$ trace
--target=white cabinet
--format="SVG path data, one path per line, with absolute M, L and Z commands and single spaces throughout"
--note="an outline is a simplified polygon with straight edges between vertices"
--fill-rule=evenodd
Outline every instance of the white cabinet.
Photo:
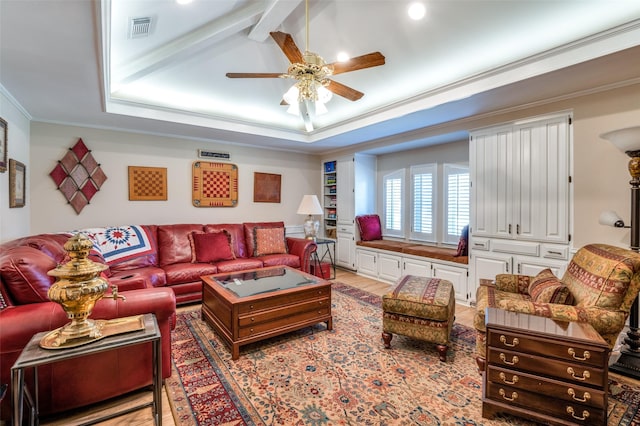
M 504 126 L 473 132 L 470 139 L 470 165 L 472 197 L 471 232 L 477 236 L 564 243 L 569 242 L 569 151 L 570 145 L 569 116 L 563 115 L 557 117 L 534 120 L 524 124 Z
M 498 273 L 534 275 L 548 267 L 560 278 L 565 271 L 568 258 L 570 238 L 570 213 L 571 191 L 570 164 L 571 140 L 570 117 L 567 113 L 553 116 L 542 117 L 471 132 L 470 143 L 471 210 L 470 243 L 470 280 L 476 287 L 481 279 L 493 280 Z
M 402 256 L 387 254 L 380 253 L 378 256 L 378 279 L 394 282 L 402 275 Z
M 357 249 L 357 269 L 358 273 L 364 275 L 377 279 L 378 275 L 377 258 L 377 253 L 367 250 Z
M 475 293 L 470 292 L 467 285 L 468 280 L 467 279 L 468 270 L 462 268 L 438 264 L 433 264 L 432 274 L 434 278 L 438 278 L 450 281 L 453 284 L 456 300 L 468 302 L 475 298 Z
M 475 290 L 469 289 L 468 270 L 466 265 L 457 266 L 453 263 L 434 259 L 391 252 L 383 250 L 363 248 L 357 248 L 357 273 L 366 276 L 391 283 L 395 283 L 401 276 L 408 275 L 420 276 L 429 278 L 433 277 L 452 281 L 457 301 L 467 304 L 475 300 Z
M 336 265 L 345 268 L 355 270 L 356 266 L 355 260 L 356 256 L 355 247 L 355 231 L 353 225 L 337 225 L 336 244 Z
M 430 262 L 423 260 L 419 260 L 412 258 L 403 258 L 403 275 L 410 275 L 428 277 L 432 277 L 432 266 Z

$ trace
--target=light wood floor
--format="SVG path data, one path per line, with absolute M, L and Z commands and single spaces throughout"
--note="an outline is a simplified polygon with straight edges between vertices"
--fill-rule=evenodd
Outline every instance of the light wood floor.
M 135 406 L 152 399 L 150 391 L 143 391 L 136 394 L 103 404 L 56 419 L 48 419 L 40 424 L 48 426 L 66 426 L 77 425 L 105 415 L 128 406 Z M 381 296 L 389 290 L 390 284 L 359 276 L 351 272 L 338 269 L 335 280 Z M 134 425 L 145 426 L 154 424 L 150 407 L 120 417 L 99 423 L 99 425 L 106 426 Z M 456 309 L 456 322 L 469 326 L 472 326 L 474 308 L 457 304 Z M 162 422 L 164 426 L 176 426 L 174 421 L 166 392 L 162 392 L 163 396 L 162 409 Z M 178 308 L 178 310 L 191 309 L 195 306 Z

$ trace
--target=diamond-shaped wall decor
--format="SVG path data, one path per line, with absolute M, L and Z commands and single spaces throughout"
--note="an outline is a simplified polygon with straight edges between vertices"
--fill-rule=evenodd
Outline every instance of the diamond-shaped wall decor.
M 76 144 L 72 147 L 58 163 L 50 174 L 56 185 L 70 205 L 73 207 L 78 215 L 106 181 L 107 177 L 102 170 L 94 158 L 91 152 L 80 138 Z

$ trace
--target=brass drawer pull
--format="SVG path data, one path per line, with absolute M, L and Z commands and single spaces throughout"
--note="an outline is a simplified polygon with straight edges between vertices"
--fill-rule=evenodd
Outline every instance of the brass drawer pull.
M 518 356 L 513 356 L 513 357 L 511 361 L 507 361 L 506 356 L 504 353 L 500 353 L 499 357 L 505 364 L 510 365 L 514 365 L 518 363 L 519 361 L 519 360 Z
M 513 393 L 512 391 L 511 397 L 507 396 L 505 391 L 503 390 L 505 389 L 500 388 L 499 391 L 500 396 L 504 397 L 502 398 L 508 401 L 513 401 L 517 399 L 518 397 L 518 393 L 514 391 Z
M 512 385 L 516 384 L 519 380 L 518 376 L 517 375 L 513 375 L 512 380 L 510 381 L 507 380 L 505 373 L 501 372 L 499 375 L 500 379 L 506 384 Z
M 500 336 L 500 340 L 505 346 L 510 347 L 516 347 L 519 343 L 519 339 L 517 338 L 513 338 L 512 343 L 508 343 L 507 340 L 506 336 L 502 335 Z
M 586 380 L 590 378 L 590 374 L 588 370 L 585 370 L 582 376 L 580 377 L 575 375 L 575 372 L 573 368 L 572 367 L 568 367 L 567 369 L 567 373 L 571 375 L 574 379 L 582 381 Z
M 583 397 L 584 398 L 578 398 L 577 399 L 575 390 L 572 388 L 568 388 L 567 392 L 575 401 L 582 402 L 582 403 L 586 402 L 590 400 L 591 396 L 589 392 L 584 392 Z
M 582 417 L 577 416 L 573 407 L 569 406 L 567 406 L 566 410 L 568 414 L 569 414 L 575 419 L 583 421 L 587 419 L 589 417 L 590 413 L 586 410 L 585 409 L 582 413 Z
M 584 351 L 583 356 L 584 357 L 580 357 L 576 356 L 576 353 L 574 349 L 572 348 L 568 348 L 568 354 L 572 356 L 575 359 L 580 361 L 584 361 L 589 359 L 590 357 L 590 352 L 588 351 Z

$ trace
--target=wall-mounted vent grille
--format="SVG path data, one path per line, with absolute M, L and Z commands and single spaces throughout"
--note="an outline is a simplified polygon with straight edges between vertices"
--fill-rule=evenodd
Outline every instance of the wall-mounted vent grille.
M 139 18 L 131 18 L 129 28 L 129 38 L 136 38 L 147 37 L 150 33 L 152 21 L 151 17 L 141 17 Z

